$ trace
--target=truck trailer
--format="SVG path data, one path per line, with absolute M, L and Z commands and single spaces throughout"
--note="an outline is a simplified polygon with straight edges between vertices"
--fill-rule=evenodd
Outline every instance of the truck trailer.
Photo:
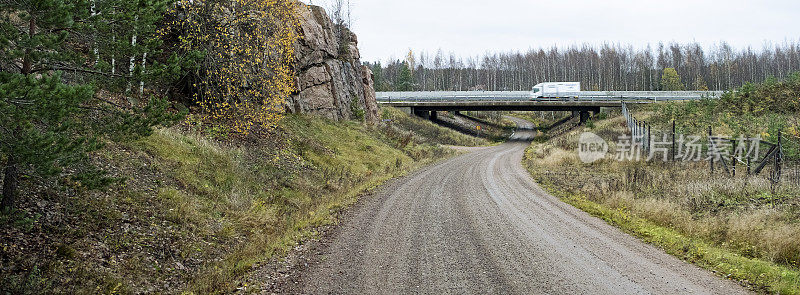
M 573 98 L 577 98 L 580 94 L 581 91 L 580 82 L 548 82 L 544 83 L 539 83 L 533 87 L 530 94 L 531 98 L 552 98 L 556 99 Z

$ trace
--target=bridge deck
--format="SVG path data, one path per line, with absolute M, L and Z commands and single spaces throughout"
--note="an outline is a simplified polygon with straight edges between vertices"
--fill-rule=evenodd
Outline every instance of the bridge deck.
M 630 103 L 630 101 L 614 100 L 526 100 L 485 100 L 463 101 L 446 101 L 379 101 L 381 105 L 400 107 L 438 108 L 461 107 L 481 107 L 485 106 L 494 107 L 525 107 L 529 106 L 533 107 L 546 106 L 571 107 L 620 107 L 622 102 L 626 102 Z M 649 103 L 653 101 L 635 101 L 635 103 Z
M 379 102 L 408 101 L 489 101 L 497 100 L 510 101 L 548 101 L 569 100 L 592 101 L 629 101 L 633 102 L 640 101 L 686 100 L 696 100 L 706 98 L 718 98 L 724 92 L 714 91 L 583 91 L 576 97 L 565 99 L 541 98 L 533 98 L 528 91 L 437 91 L 433 92 L 377 92 L 376 96 Z
M 376 92 L 378 103 L 385 106 L 402 107 L 409 107 L 419 111 L 437 111 L 441 110 L 456 111 L 471 111 L 475 110 L 500 111 L 596 111 L 603 107 L 620 107 L 622 103 L 649 103 L 660 101 L 696 100 L 707 98 L 718 98 L 723 92 L 701 91 L 583 91 L 577 97 L 561 98 L 533 98 L 528 91 L 440 91 L 436 92 Z
M 418 111 L 592 111 L 596 112 L 603 107 L 620 107 L 622 101 L 617 100 L 615 101 L 559 101 L 555 100 L 545 101 L 540 100 L 536 101 L 510 100 L 483 100 L 481 101 L 396 101 L 392 102 L 384 101 L 378 103 L 384 106 L 411 108 Z

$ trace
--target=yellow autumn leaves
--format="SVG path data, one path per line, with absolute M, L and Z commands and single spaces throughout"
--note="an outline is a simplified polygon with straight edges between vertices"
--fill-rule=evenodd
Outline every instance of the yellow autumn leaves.
M 196 84 L 195 100 L 210 120 L 228 125 L 234 132 L 247 134 L 255 127 L 273 128 L 283 116 L 283 109 L 286 98 L 295 91 L 293 63 L 295 59 L 294 45 L 298 37 L 296 28 L 300 25 L 295 13 L 300 3 L 289 0 L 235 0 L 224 2 L 201 0 L 180 0 L 172 12 L 180 16 L 170 25 L 182 32 L 179 38 L 181 48 L 187 51 L 200 50 L 206 53 L 200 76 L 202 80 Z

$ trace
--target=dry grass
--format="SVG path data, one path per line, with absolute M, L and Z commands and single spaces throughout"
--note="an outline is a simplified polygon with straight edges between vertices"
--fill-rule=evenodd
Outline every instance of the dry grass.
M 0 293 L 18 294 L 53 293 L 80 294 L 113 294 L 168 293 L 208 294 L 231 293 L 244 282 L 249 271 L 271 257 L 292 249 L 298 242 L 315 234 L 314 228 L 334 222 L 338 211 L 354 202 L 360 194 L 391 178 L 455 153 L 452 149 L 440 146 L 437 142 L 479 145 L 487 142 L 450 131 L 395 111 L 392 121 L 373 126 L 292 115 L 285 118 L 279 130 L 269 134 L 255 134 L 242 138 L 218 138 L 219 130 L 204 130 L 191 124 L 157 131 L 150 137 L 134 142 L 110 144 L 96 155 L 97 163 L 125 181 L 101 191 L 86 191 L 67 183 L 62 186 L 30 180 L 23 182 L 25 195 L 19 216 L 0 216 L 0 222 L 12 225 L 0 228 L 3 237 L 0 254 Z M 427 133 L 417 133 L 416 126 L 424 126 Z
M 553 188 L 564 196 L 575 196 L 611 210 L 620 210 L 659 226 L 675 230 L 682 235 L 703 241 L 745 257 L 767 261 L 796 270 L 800 265 L 800 204 L 797 197 L 800 193 L 796 187 L 782 186 L 773 194 L 770 189 L 770 183 L 762 176 L 745 177 L 741 174 L 734 178 L 719 173 L 710 175 L 707 162 L 680 164 L 665 163 L 625 162 L 607 159 L 590 164 L 584 164 L 578 160 L 576 149 L 578 136 L 585 131 L 592 131 L 607 140 L 614 138 L 626 131 L 623 117 L 615 116 L 594 123 L 594 129 L 580 128 L 542 143 L 535 143 L 527 150 L 525 164 L 537 180 Z M 611 154 L 616 150 L 614 143 L 610 142 Z
M 387 107 L 382 109 L 382 120 L 390 120 L 396 128 L 409 131 L 416 139 L 421 139 L 430 140 L 436 143 L 444 145 L 469 146 L 475 146 L 488 145 L 489 141 L 479 138 L 463 134 L 451 129 L 443 128 L 428 120 L 408 115 L 396 108 Z

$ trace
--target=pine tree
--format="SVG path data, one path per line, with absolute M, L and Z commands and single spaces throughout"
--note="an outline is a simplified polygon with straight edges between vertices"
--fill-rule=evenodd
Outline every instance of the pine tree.
M 108 184 L 110 179 L 89 163 L 88 153 L 101 147 L 104 140 L 135 137 L 150 134 L 151 126 L 172 120 L 177 117 L 165 112 L 166 101 L 154 99 L 145 107 L 124 109 L 96 97 L 92 84 L 94 69 L 86 68 L 88 55 L 85 47 L 80 46 L 74 33 L 84 31 L 88 22 L 89 10 L 86 6 L 87 2 L 64 0 L 20 0 L 16 1 L 0 1 L 0 115 L 0 159 L 4 159 L 3 172 L 2 209 L 11 209 L 14 204 L 21 175 L 48 177 L 59 175 L 68 167 L 72 179 L 90 188 Z M 69 70 L 67 75 L 60 70 Z
M 411 91 L 413 88 L 413 77 L 411 71 L 408 66 L 409 65 L 404 61 L 401 67 L 398 79 L 398 84 L 395 88 L 399 91 Z
M 375 90 L 379 92 L 384 91 L 388 91 L 390 90 L 385 80 L 385 77 L 383 73 L 383 68 L 380 63 L 381 62 L 377 62 L 369 66 L 373 72 L 374 78 L 374 86 Z
M 104 89 L 115 91 L 125 90 L 130 98 L 142 94 L 145 83 L 159 83 L 163 81 L 170 81 L 175 78 L 162 76 L 177 69 L 167 67 L 176 65 L 175 57 L 170 58 L 170 63 L 165 64 L 156 62 L 153 58 L 161 55 L 162 40 L 158 36 L 158 25 L 163 19 L 165 13 L 173 1 L 164 0 L 90 0 L 91 4 L 88 10 L 93 11 L 95 15 L 82 18 L 81 33 L 88 37 L 92 41 L 87 45 L 93 48 L 88 58 L 91 69 L 105 74 L 93 77 Z

